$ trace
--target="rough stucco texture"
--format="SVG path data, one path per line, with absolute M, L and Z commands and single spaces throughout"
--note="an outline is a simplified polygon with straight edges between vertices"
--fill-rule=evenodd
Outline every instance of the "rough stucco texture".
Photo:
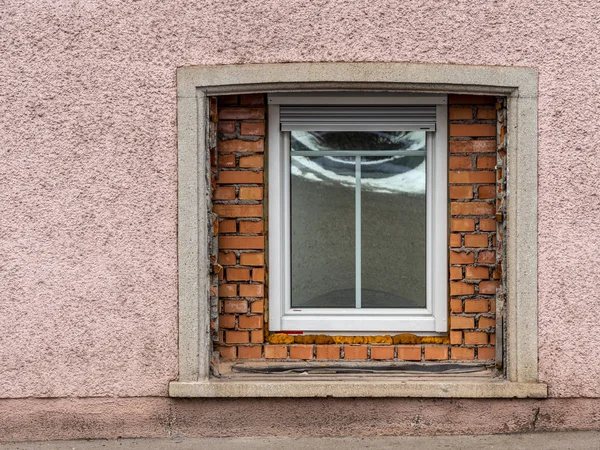
M 600 303 L 597 299 L 600 197 L 598 187 L 600 163 L 596 146 L 600 138 L 600 109 L 597 95 L 600 67 L 598 63 L 600 10 L 594 1 L 437 1 L 403 2 L 379 0 L 360 1 L 280 0 L 131 1 L 7 0 L 0 9 L 0 138 L 2 195 L 0 205 L 0 293 L 0 395 L 4 397 L 42 396 L 167 395 L 167 382 L 177 375 L 176 195 L 176 67 L 190 65 L 304 61 L 399 61 L 534 67 L 539 70 L 539 302 L 540 379 L 549 383 L 551 396 L 600 396 L 600 384 L 597 372 L 600 359 Z

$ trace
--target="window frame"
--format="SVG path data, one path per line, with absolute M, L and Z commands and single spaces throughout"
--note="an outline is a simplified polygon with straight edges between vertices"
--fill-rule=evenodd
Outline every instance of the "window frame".
M 447 248 L 448 222 L 447 165 L 448 128 L 447 95 L 422 95 L 379 92 L 373 94 L 365 93 L 360 94 L 343 92 L 313 93 L 301 94 L 271 94 L 268 98 L 268 175 L 269 197 L 268 201 L 269 221 L 269 330 L 274 331 L 300 331 L 315 334 L 363 334 L 412 333 L 433 335 L 447 333 L 448 299 L 448 252 Z M 436 122 L 435 131 L 427 131 L 426 226 L 426 307 L 407 309 L 369 309 L 291 308 L 290 189 L 290 132 L 281 130 L 280 119 L 280 105 L 343 105 L 434 106 L 436 110 Z
M 180 67 L 177 72 L 178 234 L 179 378 L 169 383 L 169 395 L 173 397 L 410 397 L 482 398 L 547 398 L 547 385 L 538 381 L 537 236 L 537 138 L 538 73 L 536 69 L 520 67 L 474 66 L 455 64 L 361 63 L 285 63 Z M 315 382 L 261 380 L 247 381 L 217 380 L 210 377 L 210 363 L 213 353 L 210 325 L 210 274 L 208 214 L 211 210 L 209 151 L 207 129 L 210 96 L 250 93 L 297 92 L 318 90 L 368 92 L 386 91 L 506 96 L 507 102 L 507 183 L 506 286 L 504 358 L 505 379 L 476 380 L 468 377 L 462 379 L 400 380 L 381 384 L 366 376 L 359 381 Z

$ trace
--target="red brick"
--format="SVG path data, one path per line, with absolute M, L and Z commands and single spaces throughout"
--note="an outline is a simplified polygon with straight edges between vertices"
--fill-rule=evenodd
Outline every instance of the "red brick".
M 479 293 L 482 294 L 495 294 L 496 292 L 496 288 L 499 287 L 500 283 L 499 281 L 483 281 L 479 283 Z
M 233 200 L 236 198 L 236 194 L 235 187 L 217 187 L 217 188 L 213 190 L 213 199 L 216 200 Z
M 252 301 L 250 305 L 252 314 L 253 313 L 263 313 L 264 311 L 264 301 L 262 300 L 258 300 L 260 301 Z
M 244 168 L 262 168 L 264 165 L 264 158 L 262 154 L 260 155 L 254 155 L 250 156 L 240 157 L 239 162 L 239 167 Z
M 496 322 L 494 319 L 486 317 L 480 317 L 478 321 L 478 328 L 481 329 L 493 328 L 496 326 Z
M 224 313 L 246 313 L 248 309 L 248 302 L 245 300 L 225 300 L 223 303 Z
M 218 204 L 213 206 L 213 211 L 221 217 L 226 218 L 251 217 L 262 217 L 263 213 L 263 205 L 230 205 Z M 240 225 L 240 232 L 242 228 Z
M 286 359 L 288 351 L 287 346 L 283 345 L 264 345 L 264 354 L 266 359 Z
M 225 340 L 227 344 L 244 344 L 249 343 L 249 333 L 246 331 L 239 331 L 227 330 L 225 333 Z M 238 353 L 239 355 L 239 350 Z
M 478 248 L 483 248 L 488 247 L 488 234 L 466 234 L 465 237 L 465 244 L 464 242 L 465 247 Z
M 449 169 L 453 170 L 458 169 L 472 169 L 472 158 L 469 156 L 450 156 L 449 158 L 448 165 Z
M 475 231 L 475 220 L 471 218 L 451 218 L 451 231 Z
M 264 105 L 265 94 L 259 93 L 255 93 L 257 94 L 244 94 L 240 95 L 240 105 L 251 106 Z
M 219 133 L 224 134 L 230 134 L 235 132 L 235 122 L 231 121 L 221 121 L 219 122 L 218 123 L 218 129 Z
M 462 267 L 450 267 L 449 270 L 450 280 L 460 280 L 463 278 Z
M 231 155 L 219 155 L 218 160 L 218 164 L 219 168 L 224 168 L 222 167 L 231 168 L 236 167 L 236 160 L 235 155 L 229 154 Z
M 239 200 L 263 200 L 263 187 L 239 187 Z
M 478 108 L 477 113 L 477 119 L 492 120 L 493 120 L 497 119 L 497 113 L 495 109 L 486 109 Z
M 465 301 L 465 312 L 470 313 L 484 312 L 488 312 L 489 304 L 489 300 L 479 299 L 469 299 Z
M 246 268 L 226 268 L 226 277 L 228 281 L 250 281 L 250 270 Z
M 241 234 L 259 234 L 263 233 L 264 229 L 264 225 L 262 220 L 258 221 L 241 221 L 239 226 Z
M 449 244 L 451 248 L 461 247 L 462 245 L 462 238 L 460 234 L 453 233 L 451 234 L 450 235 L 450 240 Z
M 265 108 L 237 107 L 224 107 L 219 109 L 219 120 L 241 120 L 245 119 L 254 120 L 260 120 L 264 119 L 265 115 Z
M 478 156 L 477 159 L 477 168 L 480 169 L 494 169 L 496 165 L 497 159 L 495 156 Z
M 450 334 L 450 343 L 453 345 L 461 345 L 462 343 L 462 331 L 451 331 Z
M 495 185 L 487 185 L 485 186 L 479 186 L 478 189 L 478 198 L 483 199 L 491 199 L 496 197 L 495 189 Z
M 480 347 L 476 350 L 478 350 L 478 360 L 491 360 L 495 359 L 496 355 L 495 347 Z
M 434 346 L 424 346 L 424 352 L 425 360 L 448 360 L 448 347 Z
M 255 141 L 251 141 L 236 139 L 229 140 L 221 141 L 218 144 L 218 149 L 219 153 L 257 153 L 264 152 L 264 140 L 260 139 Z
M 484 251 L 480 251 L 477 257 L 478 264 L 495 264 L 496 262 L 496 252 L 494 251 L 490 251 L 486 250 Z
M 264 282 L 264 272 L 265 274 L 264 268 L 256 268 L 252 269 L 252 281 L 257 282 Z
M 241 122 L 241 135 L 254 136 L 265 136 L 265 123 L 259 123 Z
M 251 252 L 246 253 L 240 253 L 240 264 L 247 266 L 264 266 L 265 261 L 263 252 Z
M 252 330 L 254 331 L 250 331 L 250 339 L 251 343 L 260 344 L 264 343 L 264 334 L 263 330 Z
M 236 255 L 232 252 L 228 252 L 226 253 L 220 252 L 218 262 L 222 265 L 235 265 L 236 263 Z
M 449 183 L 452 184 L 485 184 L 483 183 L 491 184 L 495 183 L 496 179 L 495 172 L 493 171 L 485 171 L 482 170 L 478 171 L 449 171 Z
M 367 349 L 368 349 L 366 345 L 356 346 L 348 345 L 344 345 L 344 359 L 351 360 L 367 360 Z
M 236 316 L 231 314 L 226 314 L 228 315 L 220 315 L 219 318 L 219 326 L 222 328 L 235 328 L 236 322 Z
M 235 284 L 221 284 L 218 289 L 218 293 L 220 297 L 236 297 L 237 295 L 237 285 Z
M 237 105 L 239 100 L 238 95 L 226 95 L 224 96 L 219 96 L 218 98 L 218 102 L 219 106 L 226 105 Z
M 451 359 L 454 360 L 473 360 L 474 358 L 474 348 L 470 348 L 452 347 L 451 350 Z
M 262 355 L 262 345 L 256 346 L 238 346 L 238 359 L 260 359 Z
M 457 295 L 470 295 L 474 294 L 474 285 L 462 282 L 450 282 L 450 295 L 456 296 Z
M 371 360 L 392 360 L 394 357 L 394 346 L 371 346 Z
M 462 105 L 479 104 L 495 104 L 495 98 L 490 96 L 473 95 L 465 94 L 451 94 L 448 98 L 449 105 L 454 105 L 458 104 Z
M 473 199 L 473 186 L 463 185 L 465 186 L 449 186 L 449 195 L 451 199 Z
M 260 284 L 240 284 L 239 291 L 241 292 L 239 293 L 240 297 L 251 297 L 260 298 L 264 297 L 264 285 Z
M 216 181 L 217 184 L 263 184 L 263 172 L 245 171 L 219 171 L 219 175 Z
M 484 332 L 474 331 L 467 331 L 464 333 L 465 345 L 488 344 L 488 334 Z
M 342 348 L 338 345 L 316 345 L 316 360 L 336 360 L 340 359 L 340 349 Z
M 397 360 L 420 361 L 421 359 L 421 346 L 397 346 Z
M 450 107 L 449 110 L 449 120 L 471 120 L 473 117 L 473 109 L 469 107 L 459 107 L 461 108 L 454 107 Z
M 221 359 L 229 360 L 236 359 L 236 348 L 235 346 L 229 347 L 220 346 L 216 349 L 219 351 Z
M 464 252 L 450 251 L 450 264 L 470 264 L 474 263 L 475 258 L 473 252 Z
M 290 359 L 309 360 L 313 359 L 314 350 L 312 345 L 290 345 L 289 351 L 289 355 Z
M 450 123 L 450 137 L 496 137 L 496 124 L 462 124 Z
M 488 219 L 483 218 L 479 219 L 479 230 L 482 231 L 491 232 L 495 232 L 496 230 L 496 220 L 494 219 Z
M 264 249 L 264 236 L 219 236 L 219 247 L 222 249 Z
M 239 329 L 258 329 L 263 327 L 263 316 L 261 315 L 251 316 L 241 315 L 238 317 Z
M 489 279 L 489 267 L 473 266 L 466 266 L 465 279 Z
M 495 214 L 495 206 L 491 203 L 471 201 L 473 202 L 451 202 L 451 215 L 491 215 Z
M 456 141 L 450 141 L 450 153 L 493 153 L 497 151 L 496 139 L 492 140 L 478 140 Z
M 219 227 L 218 229 L 219 233 L 233 233 L 237 232 L 237 225 L 235 220 L 224 220 L 219 223 Z
M 450 319 L 451 324 L 450 328 L 453 330 L 460 329 L 471 329 L 475 328 L 475 322 L 473 317 L 455 316 L 451 316 Z
M 460 299 L 451 299 L 450 302 L 450 311 L 453 313 L 461 313 L 463 308 L 462 307 L 462 300 Z

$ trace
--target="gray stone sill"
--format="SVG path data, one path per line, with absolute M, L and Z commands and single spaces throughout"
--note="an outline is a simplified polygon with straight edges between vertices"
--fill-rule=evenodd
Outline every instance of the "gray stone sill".
M 547 385 L 543 383 L 526 383 L 487 378 L 469 377 L 454 378 L 446 380 L 440 379 L 436 380 L 398 377 L 362 377 L 325 379 L 321 378 L 305 379 L 280 379 L 265 376 L 260 378 L 242 379 L 211 379 L 207 381 L 191 382 L 171 382 L 169 386 L 169 397 L 235 398 L 246 397 L 256 398 L 295 397 L 399 397 L 426 398 L 547 398 Z

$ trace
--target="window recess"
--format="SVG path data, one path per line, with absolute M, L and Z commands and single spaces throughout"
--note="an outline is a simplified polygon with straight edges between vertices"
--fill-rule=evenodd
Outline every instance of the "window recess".
M 447 331 L 447 113 L 445 96 L 321 94 L 317 95 L 277 94 L 269 96 L 269 199 L 270 331 L 294 330 L 329 334 L 405 332 L 432 334 Z

